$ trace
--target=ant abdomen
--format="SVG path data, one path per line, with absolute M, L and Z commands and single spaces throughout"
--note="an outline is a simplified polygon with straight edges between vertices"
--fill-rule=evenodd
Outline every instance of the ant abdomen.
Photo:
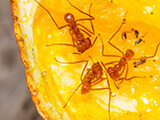
M 87 82 L 86 83 L 85 82 L 81 88 L 81 94 L 84 94 L 88 93 L 91 89 L 91 84 Z
M 107 70 L 107 72 L 112 79 L 116 81 L 118 80 L 117 77 L 118 79 L 120 75 L 118 71 L 113 67 L 109 67 Z
M 89 48 L 90 48 L 90 47 L 92 44 L 90 39 L 88 38 L 87 38 L 83 41 L 82 41 L 79 43 L 77 45 L 78 52 L 81 52 L 82 53 Z
M 122 57 L 117 65 L 114 66 L 119 67 L 119 69 L 123 67 L 124 66 L 125 66 L 127 58 L 128 59 L 125 55 L 125 57 Z

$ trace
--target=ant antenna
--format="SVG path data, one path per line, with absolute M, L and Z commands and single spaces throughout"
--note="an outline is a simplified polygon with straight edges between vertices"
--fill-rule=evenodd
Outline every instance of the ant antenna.
M 79 85 L 74 91 L 67 101 L 65 105 L 62 107 L 65 108 L 72 97 L 82 84 L 83 83 L 79 84 Z
M 126 11 L 122 22 L 120 26 L 116 32 L 115 32 L 109 40 L 108 42 L 110 43 L 111 39 L 118 33 L 122 26 L 126 21 L 126 16 L 128 12 L 129 11 Z
M 95 32 L 94 29 L 93 24 L 91 19 L 90 21 L 93 32 L 94 33 Z M 89 15 L 92 13 L 90 12 L 91 10 L 92 4 L 91 2 L 89 9 Z
M 80 12 L 94 19 L 94 17 L 82 11 L 76 7 L 68 0 L 67 0 L 69 4 Z

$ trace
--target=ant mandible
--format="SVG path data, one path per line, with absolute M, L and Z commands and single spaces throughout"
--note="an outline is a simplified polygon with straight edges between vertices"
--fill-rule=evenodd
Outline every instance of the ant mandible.
M 114 61 L 107 63 L 105 63 L 105 65 L 109 65 L 112 64 L 117 63 L 119 64 L 115 64 L 114 67 L 110 67 L 106 68 L 106 70 L 109 75 L 114 81 L 115 87 L 116 86 L 119 90 L 119 85 L 125 80 L 130 80 L 134 78 L 143 78 L 146 76 L 142 77 L 138 76 L 133 76 L 129 78 L 127 78 L 128 70 L 129 69 L 128 66 L 128 61 L 133 60 L 139 60 L 143 58 L 133 58 L 134 54 L 134 51 L 130 49 L 127 49 L 126 53 L 123 52 L 118 48 L 110 42 L 113 38 L 118 32 L 121 28 L 125 22 L 125 18 L 124 18 L 119 28 L 118 29 L 109 40 L 108 43 L 116 49 L 121 53 L 122 53 L 122 56 L 116 55 L 105 55 L 104 52 L 104 44 L 102 39 L 99 33 L 99 37 L 100 37 L 102 44 L 102 55 L 108 57 L 118 57 L 121 59 L 118 61 Z M 155 52 L 152 56 L 142 57 L 145 59 L 151 58 L 155 57 L 156 54 L 159 46 L 160 44 L 160 43 L 159 43 L 156 48 Z M 122 78 L 121 76 L 123 73 L 125 69 L 126 67 L 126 70 L 125 77 Z M 117 85 L 115 82 L 115 81 L 119 81 L 121 82 Z
M 85 65 L 82 71 L 80 79 L 81 79 L 81 82 L 71 95 L 64 106 L 62 107 L 65 108 L 70 100 L 77 90 L 81 87 L 81 94 L 85 94 L 89 92 L 91 91 L 89 90 L 104 90 L 108 89 L 109 91 L 109 97 L 108 108 L 109 120 L 111 120 L 110 111 L 111 93 L 112 94 L 109 81 L 108 78 L 107 74 L 105 71 L 106 77 L 106 78 L 101 77 L 103 76 L 103 69 L 102 67 L 103 66 L 104 68 L 105 66 L 101 60 L 101 63 L 100 65 L 100 62 L 95 63 L 91 57 L 89 56 L 92 60 L 93 62 L 93 66 L 92 64 L 91 68 L 87 68 L 88 64 L 88 60 L 84 60 L 73 62 L 61 62 L 56 59 L 57 58 L 54 58 L 58 63 L 63 64 L 73 64 L 85 62 Z M 106 79 L 107 80 L 108 86 L 109 87 L 103 88 L 93 88 L 91 87 L 101 82 Z M 86 72 L 84 75 L 85 70 Z M 103 65 L 102 66 L 101 65 L 101 64 Z
M 49 11 L 42 5 L 36 0 L 35 0 L 49 15 L 59 30 L 60 29 L 67 27 L 67 26 L 70 27 L 69 30 L 70 36 L 71 34 L 73 44 L 61 43 L 46 45 L 47 46 L 59 45 L 72 46 L 77 48 L 78 52 L 79 53 L 74 52 L 74 54 L 80 54 L 84 52 L 88 49 L 92 47 L 96 41 L 97 40 L 97 36 L 95 39 L 92 44 L 90 38 L 88 38 L 92 35 L 90 34 L 94 34 L 94 28 L 92 22 L 93 19 L 94 21 L 94 17 L 90 15 L 90 11 L 92 4 L 92 2 L 89 9 L 89 14 L 86 13 L 82 11 L 73 5 L 71 4 L 69 0 L 67 0 L 71 6 L 78 10 L 80 12 L 90 17 L 91 18 L 87 18 L 79 19 L 75 20 L 75 18 L 73 14 L 71 13 L 66 13 L 64 16 L 65 21 L 69 24 L 64 25 L 60 27 L 58 25 L 54 19 Z M 91 31 L 84 26 L 80 24 L 76 23 L 79 21 L 86 21 L 84 20 L 89 20 L 91 24 L 92 30 L 93 31 Z M 89 36 L 89 37 L 86 38 L 85 38 L 83 33 L 81 32 L 83 32 Z M 80 26 L 84 29 L 82 29 L 77 26 Z

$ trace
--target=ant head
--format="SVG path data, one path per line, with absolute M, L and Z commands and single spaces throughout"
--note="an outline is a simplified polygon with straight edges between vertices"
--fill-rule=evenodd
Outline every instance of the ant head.
M 64 17 L 65 21 L 68 23 L 73 23 L 75 20 L 74 16 L 72 16 L 74 15 L 70 13 L 66 13 Z
M 91 84 L 89 83 L 84 83 L 82 87 L 81 88 L 81 94 L 85 94 L 89 92 L 91 89 Z
M 127 59 L 131 59 L 134 55 L 134 54 L 133 50 L 129 49 L 128 48 L 125 54 L 125 56 Z

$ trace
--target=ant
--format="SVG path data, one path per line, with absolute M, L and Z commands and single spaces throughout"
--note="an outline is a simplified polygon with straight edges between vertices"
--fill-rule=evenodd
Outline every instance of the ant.
M 124 18 L 119 28 L 118 29 L 109 40 L 108 43 L 113 47 L 119 51 L 121 54 L 122 52 L 122 56 L 116 55 L 105 55 L 104 52 L 104 44 L 102 39 L 99 33 L 99 37 L 100 37 L 102 44 L 102 55 L 108 57 L 118 57 L 121 59 L 118 61 L 114 61 L 107 63 L 104 64 L 107 65 L 116 63 L 118 63 L 113 66 L 115 67 L 108 67 L 106 70 L 110 77 L 114 80 L 114 83 L 117 88 L 118 89 L 119 89 L 119 85 L 125 80 L 130 80 L 134 78 L 143 78 L 146 76 L 142 77 L 138 76 L 133 76 L 129 78 L 127 78 L 128 70 L 129 69 L 128 66 L 128 61 L 133 60 L 141 60 L 142 58 L 133 58 L 134 54 L 134 51 L 130 49 L 127 49 L 125 53 L 123 52 L 118 48 L 110 42 L 113 38 L 119 31 L 125 22 L 125 18 Z M 142 57 L 145 59 L 147 59 L 155 57 L 156 54 L 159 46 L 160 44 L 160 43 L 159 43 L 156 48 L 155 52 L 152 56 Z M 125 77 L 121 77 L 125 69 L 126 67 L 126 70 Z M 116 81 L 122 81 L 117 85 L 115 82 Z
M 69 28 L 69 32 L 72 38 L 72 40 L 73 44 L 61 43 L 46 45 L 47 46 L 59 45 L 72 46 L 77 48 L 78 52 L 79 53 L 74 52 L 73 54 L 80 54 L 84 52 L 88 49 L 92 47 L 96 41 L 97 40 L 97 36 L 95 39 L 92 44 L 91 39 L 90 41 L 90 38 L 88 38 L 92 35 L 89 34 L 94 34 L 94 28 L 92 23 L 92 20 L 96 19 L 94 17 L 90 15 L 90 11 L 92 4 L 92 2 L 89 9 L 89 14 L 86 13 L 82 11 L 73 5 L 71 3 L 69 0 L 67 0 L 71 6 L 78 10 L 80 12 L 90 17 L 91 18 L 87 18 L 79 19 L 75 20 L 75 18 L 73 14 L 71 13 L 65 13 L 64 17 L 65 21 L 69 24 L 64 25 L 60 27 L 58 25 L 54 19 L 49 11 L 36 0 L 34 1 L 36 2 L 47 12 L 48 12 L 49 15 L 57 27 L 59 29 L 60 29 L 64 28 L 68 26 Z M 84 26 L 80 24 L 76 23 L 79 21 L 86 21 L 84 20 L 89 20 L 91 24 L 92 30 L 93 31 L 91 31 Z M 89 37 L 88 37 L 86 38 L 85 38 L 83 33 L 81 32 L 83 32 L 88 35 Z M 84 29 L 82 29 L 77 26 L 80 26 Z
M 59 61 L 55 58 L 54 58 L 58 63 L 63 64 L 73 64 L 85 62 L 85 65 L 82 71 L 80 79 L 81 79 L 81 82 L 71 95 L 64 106 L 62 107 L 65 108 L 70 100 L 77 90 L 81 87 L 81 94 L 85 94 L 89 92 L 91 91 L 89 90 L 104 90 L 108 89 L 109 91 L 109 99 L 108 108 L 109 120 L 111 120 L 110 111 L 111 94 L 112 94 L 109 81 L 108 78 L 107 73 L 104 71 L 106 75 L 106 78 L 101 77 L 103 76 L 103 69 L 102 66 L 104 67 L 105 69 L 105 66 L 101 60 L 101 63 L 100 65 L 100 62 L 95 63 L 91 57 L 89 56 L 91 59 L 93 63 L 94 64 L 90 67 L 92 68 L 87 68 L 88 64 L 88 60 L 84 60 L 73 62 L 61 62 Z M 101 88 L 93 88 L 91 87 L 99 83 L 104 80 L 107 80 L 108 86 L 109 87 Z M 86 72 L 84 75 L 85 70 Z M 101 64 L 103 65 L 101 66 Z
M 135 45 L 138 44 L 143 41 L 144 43 L 143 39 L 146 35 L 148 32 L 147 32 L 142 36 L 139 35 L 139 31 L 134 29 L 133 27 L 130 31 L 126 31 L 122 33 L 121 38 L 123 39 L 127 39 L 127 33 L 129 33 L 133 35 L 134 37 L 134 38 L 139 39 L 135 41 Z M 133 34 L 133 33 L 134 33 L 135 34 Z

